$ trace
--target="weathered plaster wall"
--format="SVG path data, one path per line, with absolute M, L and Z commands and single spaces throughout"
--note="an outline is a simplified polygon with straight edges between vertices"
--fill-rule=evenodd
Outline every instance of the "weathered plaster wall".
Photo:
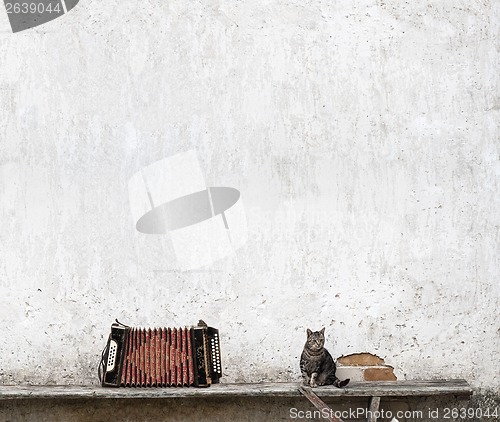
M 314 1 L 101 1 L 83 0 L 70 14 L 36 29 L 12 35 L 5 14 L 0 12 L 0 377 L 1 383 L 96 383 L 96 363 L 113 319 L 145 326 L 194 324 L 200 317 L 221 330 L 225 381 L 295 380 L 306 328 L 327 327 L 328 345 L 335 356 L 367 350 L 385 358 L 400 378 L 464 377 L 476 387 L 500 389 L 499 252 L 500 241 L 499 42 L 500 4 L 494 1 L 436 0 L 416 2 L 369 0 L 324 2 Z M 248 219 L 249 241 L 233 257 L 193 272 L 175 271 L 169 240 L 137 234 L 129 209 L 127 183 L 132 174 L 156 160 L 195 148 L 209 184 L 240 188 Z

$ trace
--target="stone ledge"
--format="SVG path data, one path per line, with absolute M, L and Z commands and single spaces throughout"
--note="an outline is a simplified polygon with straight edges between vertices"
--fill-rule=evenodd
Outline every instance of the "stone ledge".
M 220 383 L 207 388 L 180 387 L 176 388 L 103 388 L 99 386 L 76 386 L 72 385 L 58 386 L 34 386 L 22 385 L 10 386 L 4 385 L 0 386 L 0 400 L 53 399 L 152 399 L 230 397 L 297 397 L 301 396 L 299 383 L 265 383 L 243 384 L 226 384 Z M 314 392 L 318 395 L 324 397 L 370 397 L 375 396 L 384 397 L 429 396 L 447 395 L 470 396 L 473 392 L 471 386 L 464 380 L 434 380 L 432 381 L 414 381 L 354 382 L 345 388 L 340 389 L 330 386 L 315 388 Z

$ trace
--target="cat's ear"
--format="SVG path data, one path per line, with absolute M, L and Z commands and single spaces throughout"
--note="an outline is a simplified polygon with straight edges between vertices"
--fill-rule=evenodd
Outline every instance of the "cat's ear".
M 309 337 L 312 333 L 312 331 L 308 328 L 307 327 L 306 334 L 307 332 L 307 337 Z
M 323 327 L 320 331 L 321 334 L 324 335 L 325 329 L 325 327 Z

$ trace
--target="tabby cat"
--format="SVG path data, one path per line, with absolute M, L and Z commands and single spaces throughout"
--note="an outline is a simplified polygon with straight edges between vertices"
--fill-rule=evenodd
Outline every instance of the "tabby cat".
M 350 379 L 342 381 L 336 377 L 336 365 L 331 355 L 324 346 L 325 339 L 324 334 L 325 328 L 319 331 L 313 332 L 307 328 L 307 339 L 300 360 L 300 367 L 304 383 L 304 385 L 308 385 L 312 387 L 327 385 L 333 385 L 340 388 L 345 386 L 349 383 Z

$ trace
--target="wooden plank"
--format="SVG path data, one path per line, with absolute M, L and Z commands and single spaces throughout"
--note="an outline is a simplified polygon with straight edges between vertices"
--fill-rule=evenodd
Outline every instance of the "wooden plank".
M 335 417 L 332 409 L 328 406 L 314 393 L 310 387 L 299 386 L 299 390 L 317 409 L 321 411 L 322 418 L 327 420 L 331 422 L 344 422 L 340 419 Z
M 329 388 L 329 391 L 321 394 L 331 395 L 354 396 L 379 396 L 383 397 L 400 396 L 424 396 L 447 395 L 463 395 L 468 396 L 472 395 L 472 387 L 464 380 L 434 380 L 432 381 L 380 381 L 352 383 L 352 387 L 342 388 L 340 394 L 331 391 L 333 387 Z
M 0 400 L 19 399 L 43 399 L 60 398 L 65 399 L 104 398 L 121 398 L 125 399 L 142 398 L 155 398 L 162 399 L 179 397 L 209 397 L 242 396 L 298 397 L 302 394 L 299 390 L 300 383 L 265 383 L 243 384 L 222 384 L 215 384 L 208 388 L 103 388 L 99 386 L 28 386 L 24 385 L 8 386 L 0 386 Z M 330 386 L 319 387 L 314 390 L 316 394 L 325 397 L 388 397 L 449 395 L 468 396 L 472 395 L 472 388 L 465 380 L 437 380 L 435 381 L 408 381 L 386 382 L 354 382 L 345 388 L 338 388 Z
M 367 422 L 377 422 L 378 415 L 379 411 L 380 402 L 381 398 L 375 396 L 370 398 L 370 400 L 367 418 Z

